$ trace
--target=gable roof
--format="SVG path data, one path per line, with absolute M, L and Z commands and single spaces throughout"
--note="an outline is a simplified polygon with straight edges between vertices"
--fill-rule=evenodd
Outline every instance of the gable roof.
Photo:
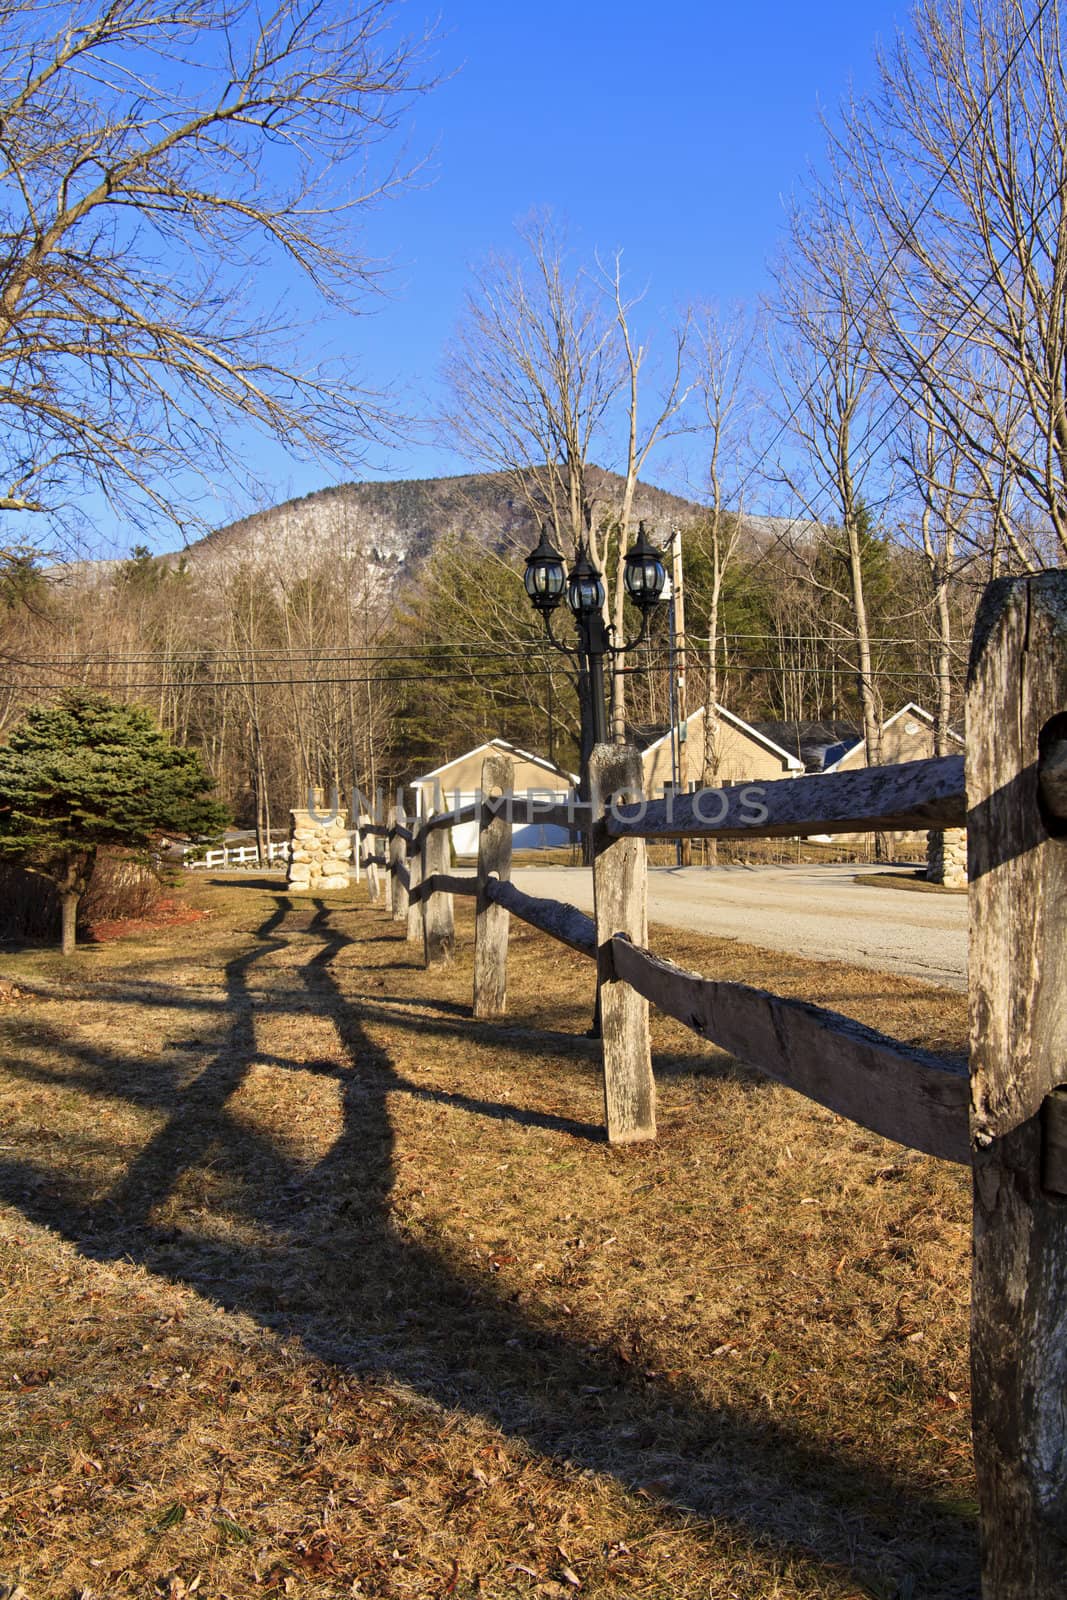
M 905 715 L 917 717 L 924 721 L 932 728 L 935 720 L 933 715 L 915 702 L 909 701 L 881 723 L 882 733 Z M 826 766 L 823 770 L 829 772 L 836 770 L 839 765 L 864 742 L 861 734 L 840 752 L 834 761 Z M 949 728 L 947 732 L 949 737 L 961 746 L 965 743 L 963 739 L 955 730 Z
M 540 767 L 554 776 L 566 779 L 569 783 L 576 786 L 579 781 L 578 776 L 539 756 L 514 745 L 500 738 L 494 738 L 454 757 L 428 772 L 409 780 L 408 787 L 420 787 L 430 782 L 460 762 L 484 752 L 497 751 Z
M 790 771 L 804 771 L 804 764 L 797 756 L 791 754 L 764 733 L 717 702 L 716 709 L 720 718 L 782 760 Z M 669 740 L 673 730 L 669 727 L 663 734 L 644 747 L 641 753 L 643 758 Z M 687 732 L 690 723 L 704 716 L 705 706 L 700 706 L 688 715 L 685 721 Z
M 927 722 L 932 729 L 935 721 L 934 716 L 916 703 L 909 701 L 891 716 L 884 721 L 882 725 L 883 731 L 907 713 L 917 716 Z M 962 746 L 964 742 L 963 737 L 950 727 L 947 731 L 947 736 Z

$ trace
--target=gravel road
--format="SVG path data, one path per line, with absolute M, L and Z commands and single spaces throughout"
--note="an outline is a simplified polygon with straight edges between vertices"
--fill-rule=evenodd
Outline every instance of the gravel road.
M 649 920 L 737 940 L 774 950 L 795 951 L 813 959 L 842 960 L 878 971 L 903 973 L 954 989 L 966 989 L 967 933 L 967 896 L 925 893 L 856 883 L 856 866 L 813 866 L 652 868 L 649 873 Z M 590 872 L 579 868 L 536 867 L 515 869 L 514 880 L 526 893 L 562 899 L 591 912 L 592 888 Z

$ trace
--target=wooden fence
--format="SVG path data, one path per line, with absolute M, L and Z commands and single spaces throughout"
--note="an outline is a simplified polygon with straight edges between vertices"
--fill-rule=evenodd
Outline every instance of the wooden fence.
M 489 1018 L 506 1012 L 508 921 L 513 915 L 596 961 L 607 1136 L 616 1145 L 655 1137 L 655 1101 L 648 1026 L 649 1001 L 703 1037 L 845 1117 L 901 1144 L 972 1168 L 974 1208 L 972 1311 L 973 1436 L 980 1497 L 983 1600 L 1062 1600 L 1067 1594 L 1067 922 L 1067 572 L 993 583 L 978 614 L 968 682 L 966 766 L 960 756 L 643 802 L 638 752 L 602 745 L 592 754 L 590 803 L 552 809 L 511 797 L 511 761 L 496 754 L 484 762 L 481 801 L 409 826 L 402 813 L 368 832 L 384 838 L 392 911 L 431 966 L 453 959 L 453 896 L 476 898 L 473 1014 Z M 965 826 L 969 837 L 970 1068 L 958 1068 L 826 1009 L 688 972 L 647 949 L 645 839 L 772 837 Z M 591 831 L 595 915 L 523 893 L 510 883 L 511 821 L 561 820 Z M 449 872 L 449 827 L 479 819 L 478 869 L 465 875 Z
M 183 866 L 192 869 L 222 870 L 234 867 L 255 868 L 265 865 L 256 846 L 229 846 L 210 849 L 200 854 L 195 846 L 189 846 L 183 855 Z M 268 845 L 268 863 L 280 862 L 288 863 L 290 847 L 289 842 L 273 842 Z

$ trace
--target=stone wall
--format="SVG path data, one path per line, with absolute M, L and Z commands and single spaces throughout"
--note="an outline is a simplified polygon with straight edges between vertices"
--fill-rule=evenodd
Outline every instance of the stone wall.
M 287 876 L 287 887 L 294 892 L 314 892 L 348 888 L 349 879 L 348 864 L 351 853 L 351 843 L 347 828 L 345 811 L 332 812 L 328 818 L 314 815 L 307 810 L 295 809 L 290 812 L 290 857 Z
M 967 870 L 967 841 L 965 829 L 934 830 L 927 834 L 927 881 L 951 888 L 965 887 L 968 881 Z

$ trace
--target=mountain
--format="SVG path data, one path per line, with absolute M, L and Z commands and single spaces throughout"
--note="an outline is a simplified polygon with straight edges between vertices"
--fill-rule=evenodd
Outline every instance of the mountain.
M 324 489 L 236 521 L 191 544 L 184 553 L 191 567 L 242 562 L 269 565 L 314 553 L 333 554 L 361 551 L 386 587 L 414 571 L 438 539 L 470 533 L 493 549 L 530 549 L 538 542 L 536 519 L 506 474 L 473 474 L 439 478 L 385 482 L 355 482 Z M 662 538 L 674 527 L 685 527 L 702 516 L 701 506 L 650 485 L 639 484 L 634 499 L 634 520 L 644 519 L 652 536 Z M 623 479 L 595 467 L 588 474 L 595 494 L 608 506 L 621 500 Z

